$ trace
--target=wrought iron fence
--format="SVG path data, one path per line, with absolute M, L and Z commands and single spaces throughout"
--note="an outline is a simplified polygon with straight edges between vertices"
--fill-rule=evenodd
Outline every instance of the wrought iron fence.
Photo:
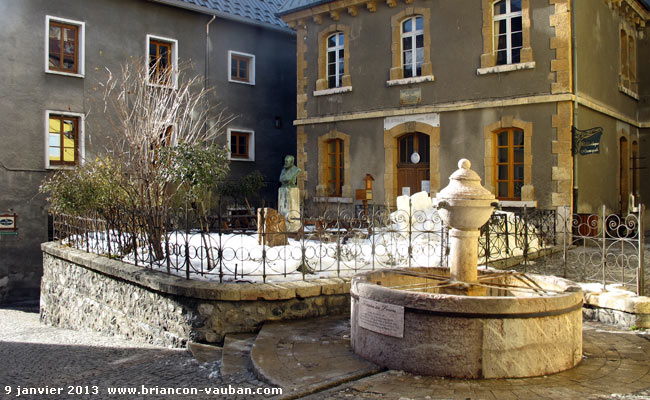
M 95 216 L 81 217 L 58 215 L 53 217 L 54 235 L 63 243 L 79 249 L 190 279 L 261 282 L 311 278 L 349 276 L 361 271 L 385 268 L 420 266 L 447 266 L 448 231 L 435 209 L 393 211 L 384 207 L 374 207 L 361 211 L 340 206 L 334 208 L 310 207 L 286 218 L 269 209 L 237 206 L 224 207 L 202 214 L 195 208 L 164 209 L 154 213 L 135 210 L 116 210 L 109 221 Z M 558 275 L 585 282 L 618 283 L 643 294 L 643 243 L 642 212 L 622 218 L 615 215 L 593 215 L 572 215 L 566 207 L 558 211 L 524 208 L 506 211 L 496 211 L 482 228 L 479 243 L 479 264 L 501 268 L 508 267 L 530 272 Z

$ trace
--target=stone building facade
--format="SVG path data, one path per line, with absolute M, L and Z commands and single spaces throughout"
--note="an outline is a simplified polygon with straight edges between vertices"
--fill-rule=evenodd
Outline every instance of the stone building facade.
M 207 85 L 215 89 L 216 100 L 237 116 L 220 138 L 224 145 L 245 144 L 231 147 L 231 178 L 236 179 L 255 170 L 261 171 L 270 183 L 266 196 L 272 199 L 284 155 L 295 149 L 295 129 L 291 123 L 295 118 L 295 33 L 273 14 L 281 5 L 281 0 L 247 0 L 236 2 L 181 0 L 146 1 L 142 0 L 9 0 L 0 3 L 0 19 L 5 39 L 0 46 L 6 57 L 5 77 L 0 84 L 3 94 L 0 109 L 4 126 L 0 151 L 0 215 L 11 215 L 0 219 L 10 227 L 15 213 L 15 229 L 0 230 L 0 303 L 38 296 L 42 269 L 41 243 L 48 240 L 48 219 L 45 198 L 37 192 L 42 180 L 58 168 L 73 168 L 85 159 L 91 159 L 101 154 L 113 129 L 102 113 L 99 83 L 107 80 L 107 68 L 116 74 L 131 59 L 145 59 L 155 54 L 173 66 L 187 62 L 191 63 L 190 75 L 202 75 Z
M 598 212 L 604 203 L 609 212 L 625 214 L 642 198 L 650 195 L 643 186 L 642 154 L 647 153 L 649 79 L 647 23 L 650 3 L 644 0 L 484 0 L 478 1 L 408 0 L 365 1 L 357 0 L 287 0 L 279 14 L 297 33 L 297 165 L 305 171 L 299 184 L 306 198 L 339 203 L 359 203 L 354 193 L 363 187 L 366 174 L 374 176 L 374 204 L 394 205 L 397 195 L 426 189 L 433 195 L 442 187 L 461 156 L 470 159 L 486 185 L 505 205 L 553 208 L 568 206 L 578 213 Z M 583 130 L 581 143 L 572 144 Z

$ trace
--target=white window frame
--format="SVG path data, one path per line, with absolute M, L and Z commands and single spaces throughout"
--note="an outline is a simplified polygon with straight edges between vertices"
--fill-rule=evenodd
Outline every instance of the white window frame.
M 405 70 L 404 55 L 405 52 L 404 47 L 404 38 L 411 40 L 411 48 L 412 56 L 411 65 L 413 76 L 404 79 L 406 79 L 423 76 L 417 74 L 417 36 L 422 35 L 424 40 L 424 15 L 413 15 L 400 21 L 400 55 L 403 74 Z M 404 25 L 408 20 L 412 20 L 412 31 L 407 33 L 404 32 Z M 418 30 L 416 22 L 418 17 L 422 19 L 423 24 L 423 28 Z M 424 53 L 424 47 L 422 47 L 423 51 Z
M 254 86 L 255 84 L 256 71 L 255 64 L 255 55 L 241 52 L 237 51 L 229 50 L 228 53 L 227 64 L 227 68 L 226 68 L 228 80 L 230 82 Z M 250 59 L 249 66 L 249 81 L 244 81 L 232 79 L 231 71 L 232 57 L 234 55 L 248 58 Z
M 336 43 L 335 46 L 326 48 L 326 55 L 325 59 L 326 71 L 326 77 L 328 84 L 328 89 L 341 88 L 342 86 L 342 78 L 345 72 L 344 60 L 339 57 L 339 53 L 341 50 L 345 51 L 345 32 L 337 31 L 327 36 L 326 43 L 329 44 L 329 39 L 333 36 L 337 37 L 335 38 Z M 336 83 L 334 87 L 329 87 L 329 79 L 332 75 L 329 74 L 329 54 L 334 52 L 335 56 L 335 75 L 334 75 Z M 340 72 L 341 63 L 343 66 L 343 72 Z
M 175 39 L 165 37 L 151 34 L 146 34 L 145 51 L 145 70 L 149 71 L 149 46 L 151 40 L 155 40 L 171 44 L 172 52 L 172 77 L 173 83 L 172 88 L 176 89 L 178 84 L 178 41 Z M 149 73 L 147 72 L 147 81 L 148 85 L 152 86 L 161 87 L 168 87 L 168 86 L 156 84 L 149 81 Z
M 45 49 L 44 63 L 45 73 L 54 74 L 68 76 L 83 78 L 85 77 L 85 22 L 67 19 L 49 15 L 46 15 L 45 22 L 45 42 L 44 51 Z M 77 73 L 73 73 L 55 70 L 51 70 L 49 66 L 49 27 L 51 21 L 77 26 L 79 30 L 78 45 L 78 66 Z
M 523 11 L 511 12 L 511 0 L 505 0 L 506 7 L 506 11 L 504 14 L 494 15 L 494 5 L 502 0 L 496 0 L 491 4 L 492 20 L 492 28 L 494 31 L 494 26 L 497 21 L 506 20 L 506 57 L 506 64 L 496 64 L 496 60 L 498 56 L 498 38 L 495 32 L 492 33 L 493 49 L 495 56 L 495 65 L 508 65 L 513 64 L 512 57 L 513 46 L 512 45 L 512 20 L 517 17 L 521 17 L 522 21 L 522 30 L 520 31 L 522 35 L 522 45 L 519 49 L 523 49 Z
M 73 169 L 83 164 L 85 157 L 85 115 L 81 113 L 52 110 L 46 110 L 45 113 L 44 124 L 45 152 L 45 169 Z M 76 166 L 68 165 L 50 165 L 49 154 L 49 120 L 51 114 L 65 116 L 76 117 L 79 119 L 78 134 L 78 161 Z
M 242 161 L 251 162 L 255 161 L 255 132 L 252 130 L 236 128 L 227 128 L 227 141 L 228 159 L 232 161 Z M 231 134 L 233 131 L 237 132 L 248 133 L 249 135 L 248 158 L 232 157 L 231 154 Z

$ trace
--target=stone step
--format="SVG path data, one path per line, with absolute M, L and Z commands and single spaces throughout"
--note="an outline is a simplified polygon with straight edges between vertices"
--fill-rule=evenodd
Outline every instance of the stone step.
M 293 321 L 271 322 L 265 323 L 257 337 L 251 353 L 251 359 L 255 373 L 258 378 L 272 385 L 281 387 L 290 393 L 282 398 L 296 398 L 381 372 L 383 368 L 366 361 L 355 355 L 350 346 L 350 315 L 339 315 Z
M 252 371 L 250 356 L 251 349 L 257 336 L 256 334 L 248 333 L 239 333 L 235 334 L 227 334 L 225 337 L 221 360 L 221 376 L 225 378 L 233 377 L 248 374 Z
M 203 344 L 191 342 L 187 342 L 187 348 L 198 362 L 202 364 L 204 363 L 213 362 L 220 360 L 222 355 L 222 348 L 217 346 Z

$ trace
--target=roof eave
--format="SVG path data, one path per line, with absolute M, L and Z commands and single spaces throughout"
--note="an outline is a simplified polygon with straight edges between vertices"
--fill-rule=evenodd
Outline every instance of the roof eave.
M 308 9 L 313 7 L 333 1 L 334 0 L 320 0 L 310 4 L 294 8 L 288 10 L 280 11 L 276 13 L 277 16 L 281 16 L 290 14 Z
M 295 31 L 289 28 L 254 20 L 236 15 L 226 13 L 209 8 L 188 3 L 181 0 L 148 0 L 148 1 L 167 5 L 175 7 L 189 10 L 229 20 L 280 32 L 288 34 L 295 35 Z

